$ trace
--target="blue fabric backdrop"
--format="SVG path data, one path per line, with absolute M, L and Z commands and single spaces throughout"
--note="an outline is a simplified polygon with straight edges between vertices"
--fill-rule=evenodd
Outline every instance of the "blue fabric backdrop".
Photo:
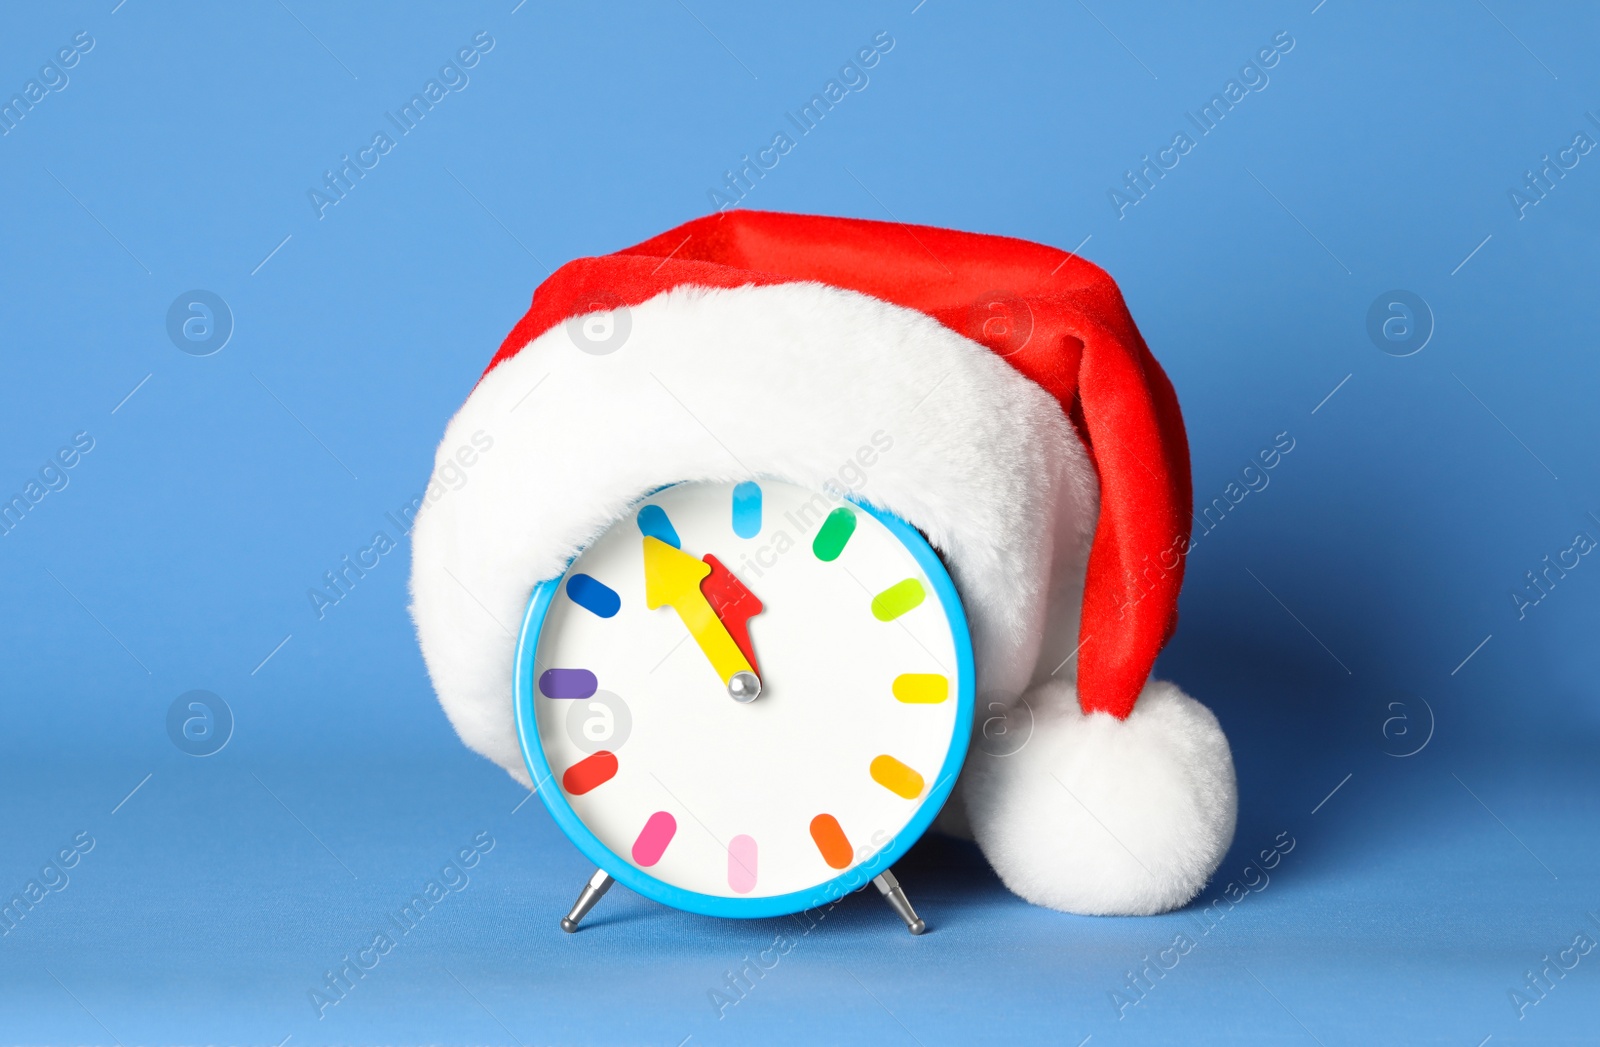
M 0 528 L 1 898 L 33 892 L 32 908 L 0 928 L 0 1042 L 36 1044 L 558 1044 L 1590 1042 L 1600 1015 L 1600 912 L 1595 625 L 1600 596 L 1595 272 L 1600 201 L 1600 16 L 1576 5 L 1532 2 L 1231 4 L 1226 11 L 1112 0 L 999 8 L 941 1 L 771 6 L 688 0 L 613 7 L 501 1 L 427 9 L 290 0 L 238 5 L 102 0 L 9 9 L 0 38 L 0 497 L 25 499 Z M 616 890 L 575 938 L 554 922 L 590 871 L 535 800 L 456 742 L 432 696 L 405 611 L 409 548 L 393 515 L 421 491 L 441 429 L 549 266 L 640 240 L 733 197 L 723 178 L 836 78 L 845 95 L 737 204 L 950 225 L 1073 247 L 1113 272 L 1183 399 L 1203 517 L 1176 636 L 1159 669 L 1216 710 L 1235 745 L 1242 803 L 1237 845 L 1194 908 L 1155 919 L 1085 919 L 1028 907 L 1005 891 L 970 845 L 929 839 L 898 870 L 932 931 L 912 940 L 876 896 L 853 896 L 814 926 L 687 917 Z M 317 608 L 306 594 L 383 532 L 397 542 L 339 602 Z M 793 945 L 729 1007 L 709 995 L 781 934 Z M 325 976 L 383 932 L 396 943 L 329 1005 Z M 433 878 L 443 899 L 413 928 L 397 913 Z M 1241 470 L 1280 438 L 1294 447 L 1265 475 Z M 432 78 L 443 86 L 423 120 L 404 110 Z M 228 745 L 206 758 L 207 733 L 232 720 Z M 870 70 L 845 66 L 870 45 L 882 52 Z

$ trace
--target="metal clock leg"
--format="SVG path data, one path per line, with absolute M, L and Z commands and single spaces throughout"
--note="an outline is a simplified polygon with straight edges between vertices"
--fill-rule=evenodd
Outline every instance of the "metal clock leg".
M 615 881 L 603 870 L 597 870 L 583 889 L 571 910 L 560 922 L 561 929 L 568 933 L 574 933 L 578 928 L 579 923 L 609 889 Z
M 895 912 L 902 918 L 911 934 L 916 935 L 922 934 L 926 928 L 924 921 L 918 916 L 892 872 L 887 870 L 876 877 L 873 881 Z

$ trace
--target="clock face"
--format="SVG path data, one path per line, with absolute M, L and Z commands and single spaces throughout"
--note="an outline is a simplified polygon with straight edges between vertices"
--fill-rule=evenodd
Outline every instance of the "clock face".
M 581 553 L 563 576 L 535 587 L 520 637 L 514 687 L 519 733 L 539 793 L 567 835 L 596 865 L 640 893 L 683 909 L 716 915 L 759 916 L 800 911 L 884 871 L 925 830 L 950 792 L 964 755 L 971 721 L 973 675 L 970 641 L 957 595 L 936 555 L 916 531 L 891 514 L 789 484 L 766 480 L 736 484 L 679 483 L 650 495 Z

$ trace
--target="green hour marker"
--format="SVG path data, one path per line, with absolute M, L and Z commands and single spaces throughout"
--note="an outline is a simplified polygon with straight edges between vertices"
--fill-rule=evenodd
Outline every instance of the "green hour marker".
M 873 615 L 881 621 L 892 621 L 920 605 L 925 597 L 925 592 L 920 582 L 914 578 L 907 578 L 877 594 L 872 600 L 871 607 Z
M 813 542 L 813 551 L 818 559 L 827 562 L 835 561 L 846 546 L 856 527 L 856 517 L 853 511 L 846 507 L 838 507 L 829 513 Z

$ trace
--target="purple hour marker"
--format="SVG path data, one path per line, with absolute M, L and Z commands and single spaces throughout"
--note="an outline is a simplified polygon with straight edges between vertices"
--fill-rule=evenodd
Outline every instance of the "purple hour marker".
M 591 697 L 597 690 L 597 678 L 591 671 L 584 669 L 565 669 L 559 668 L 548 670 L 541 674 L 538 681 L 539 690 L 545 697 L 553 699 L 581 699 Z

